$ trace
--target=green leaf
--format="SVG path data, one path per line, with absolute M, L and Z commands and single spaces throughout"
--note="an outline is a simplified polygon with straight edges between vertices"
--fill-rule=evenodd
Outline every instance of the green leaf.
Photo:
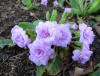
M 28 9 L 31 10 L 34 8 L 35 8 L 32 4 L 32 0 L 22 0 L 22 3 L 27 6 Z
M 58 0 L 58 6 L 61 7 L 63 6 L 65 0 Z
M 26 32 L 27 36 L 28 35 L 31 40 L 31 41 L 35 40 L 36 36 L 35 27 L 36 27 L 33 23 L 29 22 L 19 22 L 19 24 L 18 25 L 23 28 Z
M 88 76 L 100 76 L 100 70 L 99 70 L 95 72 L 93 72 Z
M 80 15 L 81 13 L 82 12 L 78 9 L 74 8 L 72 8 L 72 12 L 73 14 Z
M 62 15 L 62 17 L 60 21 L 58 22 L 61 24 L 63 24 L 65 22 L 66 18 L 68 15 L 68 14 L 64 12 Z
M 41 20 L 37 20 L 32 23 L 34 24 L 32 25 L 37 26 L 39 22 L 44 22 Z
M 56 21 L 57 17 L 58 13 L 57 15 L 57 10 L 53 10 L 50 20 L 51 21 Z
M 0 47 L 2 48 L 7 45 L 10 46 L 12 46 L 16 44 L 11 41 L 13 40 L 7 39 L 5 40 L 0 40 Z
M 34 31 L 36 30 L 34 30 L 36 26 L 32 23 L 30 22 L 19 22 L 19 24 L 17 24 L 25 30 L 30 29 L 28 30 Z
M 50 18 L 50 14 L 48 10 L 46 13 L 46 20 L 49 20 Z
M 60 71 L 60 70 L 62 63 L 61 59 L 57 56 L 56 57 L 54 60 L 49 61 L 48 65 L 47 66 L 47 70 L 50 75 L 57 75 Z
M 81 47 L 76 47 L 75 45 L 74 49 L 81 50 Z
M 45 68 L 46 70 L 45 66 L 37 66 L 36 76 L 42 76 L 45 71 L 46 71 Z
M 84 0 L 70 0 L 70 4 L 73 9 L 74 12 L 75 11 L 75 13 L 73 12 L 74 14 L 77 13 L 75 14 L 80 14 L 83 15 L 84 13 L 83 9 L 84 11 L 84 7 L 83 3 L 84 5 Z M 85 9 L 85 11 L 86 11 L 86 10 Z M 79 10 L 79 13 L 78 12 Z
M 92 13 L 96 12 L 100 10 L 100 0 L 90 0 L 90 7 L 88 11 L 88 13 Z
M 71 30 L 72 33 L 75 34 L 75 37 L 80 37 L 80 30 L 76 30 L 78 31 Z
M 76 44 L 74 45 L 81 47 L 82 45 L 82 43 L 78 41 L 73 42 Z

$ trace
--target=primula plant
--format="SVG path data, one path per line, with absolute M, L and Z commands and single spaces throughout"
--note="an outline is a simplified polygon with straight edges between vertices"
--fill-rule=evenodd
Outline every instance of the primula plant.
M 92 51 L 90 47 L 94 41 L 95 35 L 91 26 L 83 20 L 82 19 L 86 16 L 95 13 L 98 11 L 100 11 L 100 7 L 98 7 L 100 4 L 100 0 L 54 0 L 53 1 L 52 3 L 53 7 L 52 11 L 48 10 L 47 12 L 46 10 L 46 16 L 44 20 L 39 20 L 39 19 L 32 22 L 20 22 L 11 29 L 11 40 L 4 41 L 0 41 L 0 47 L 2 47 L 6 45 L 10 45 L 11 46 L 16 45 L 21 48 L 26 49 L 28 49 L 28 59 L 32 64 L 36 65 L 36 76 L 43 76 L 52 75 L 56 75 L 59 73 L 60 73 L 64 58 L 65 58 L 67 53 L 70 52 L 71 54 L 71 58 L 73 62 L 84 65 L 84 64 L 89 63 L 90 59 L 94 52 Z M 49 1 L 47 0 L 22 0 L 22 3 L 28 8 L 26 9 L 32 10 L 38 6 L 43 5 L 41 6 L 47 7 L 47 6 L 49 3 Z M 59 7 L 62 8 L 63 12 L 64 13 L 60 14 L 60 17 L 57 8 Z M 69 7 L 67 7 L 63 6 L 64 2 L 66 2 L 66 1 L 69 3 Z M 71 19 L 74 15 L 76 20 L 76 21 L 73 19 Z M 90 76 L 94 75 L 92 74 L 92 72 Z M 68 19 L 69 17 L 70 19 Z
M 90 51 L 90 44 L 92 44 L 95 35 L 94 34 L 91 27 L 88 27 L 85 23 L 81 22 L 82 23 L 77 24 L 74 22 L 65 22 L 66 17 L 70 16 L 71 10 L 70 8 L 66 8 L 63 13 L 62 16 L 62 18 L 58 21 L 56 21 L 58 16 L 57 11 L 58 10 L 54 9 L 50 18 L 50 15 L 49 10 L 46 14 L 46 17 L 47 21 L 39 20 L 32 22 L 34 23 L 26 22 L 21 22 L 17 25 L 14 26 L 11 31 L 12 35 L 11 40 L 12 38 L 13 43 L 15 43 L 21 48 L 29 48 L 29 60 L 36 64 L 37 68 L 37 76 L 42 76 L 44 74 L 55 75 L 59 73 L 62 65 L 62 60 L 63 62 L 62 55 L 64 58 L 65 53 L 71 48 L 69 47 L 74 45 L 73 55 L 72 57 L 73 61 L 78 61 L 76 62 L 84 64 L 88 62 L 90 58 L 93 53 L 94 52 Z M 73 35 L 74 33 L 74 37 Z

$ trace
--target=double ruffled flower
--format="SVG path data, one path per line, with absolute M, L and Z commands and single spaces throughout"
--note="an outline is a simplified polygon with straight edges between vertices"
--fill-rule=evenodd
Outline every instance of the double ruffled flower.
M 88 45 L 83 45 L 83 46 L 82 50 L 74 50 L 73 53 L 74 57 L 73 55 L 72 58 L 74 61 L 78 61 L 80 63 L 84 64 L 88 61 L 89 61 L 90 58 L 93 52 L 89 50 L 90 49 L 86 46 Z
M 39 40 L 41 41 L 37 40 L 32 43 L 33 44 L 28 45 L 28 47 L 30 50 L 30 54 L 29 59 L 33 62 L 38 66 L 43 65 L 47 65 L 48 61 L 50 57 L 54 52 L 54 50 L 50 48 L 52 47 L 50 45 L 46 43 L 41 40 Z
M 94 36 L 95 36 L 93 32 L 91 27 L 87 27 L 87 25 L 83 23 L 79 25 L 80 33 L 80 42 L 89 44 L 93 44 L 92 43 L 94 40 Z
M 11 31 L 12 35 L 12 38 L 11 36 L 12 41 L 18 45 L 19 47 L 24 48 L 30 43 L 30 40 L 26 34 L 26 33 L 22 28 L 17 25 L 15 25 L 14 29 L 13 27 Z

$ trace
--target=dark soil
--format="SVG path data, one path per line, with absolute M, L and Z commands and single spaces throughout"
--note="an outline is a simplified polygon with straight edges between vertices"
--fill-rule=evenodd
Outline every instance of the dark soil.
M 19 1 L 21 0 L 0 0 L 0 39 L 10 39 L 11 35 L 11 29 L 14 25 L 18 24 L 18 22 L 24 21 L 31 22 L 35 20 L 40 19 L 45 20 L 45 13 L 47 9 L 52 10 L 53 8 L 53 6 L 52 8 L 50 4 L 48 9 L 48 7 L 42 7 L 44 6 L 38 7 L 34 10 L 32 11 L 30 11 L 23 9 L 23 6 L 21 2 Z M 29 62 L 28 55 L 29 57 L 28 49 L 24 50 L 26 49 L 20 49 L 19 47 L 15 46 L 12 47 L 6 46 L 2 49 L 0 47 L 0 76 L 36 76 L 36 68 L 34 64 L 30 61 Z M 56 76 L 73 76 L 73 74 L 75 66 L 78 66 L 83 68 L 86 67 L 88 68 L 89 63 L 88 63 L 85 65 L 81 65 L 73 62 L 71 58 L 71 56 L 67 57 L 69 58 L 65 58 L 64 62 L 63 60 L 63 64 L 61 70 L 61 72 Z M 98 63 L 100 63 L 100 37 L 96 35 L 94 41 L 92 46 L 91 44 L 91 50 L 95 51 L 94 52 L 93 56 L 91 61 L 94 63 L 93 66 L 97 64 Z M 35 16 L 31 16 L 30 13 L 31 12 L 35 14 Z M 58 9 L 60 13 L 59 14 L 63 11 Z

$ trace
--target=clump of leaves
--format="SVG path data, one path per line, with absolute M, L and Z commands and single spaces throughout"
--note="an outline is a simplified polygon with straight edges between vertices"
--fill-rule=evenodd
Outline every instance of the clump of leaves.
M 70 0 L 70 4 L 72 8 L 73 14 L 84 16 L 90 14 L 97 12 L 100 10 L 100 0 L 89 0 L 89 2 L 88 2 L 84 0 Z
M 40 5 L 40 3 L 36 0 L 22 0 L 22 3 L 26 6 L 28 10 L 32 10 L 36 7 Z

